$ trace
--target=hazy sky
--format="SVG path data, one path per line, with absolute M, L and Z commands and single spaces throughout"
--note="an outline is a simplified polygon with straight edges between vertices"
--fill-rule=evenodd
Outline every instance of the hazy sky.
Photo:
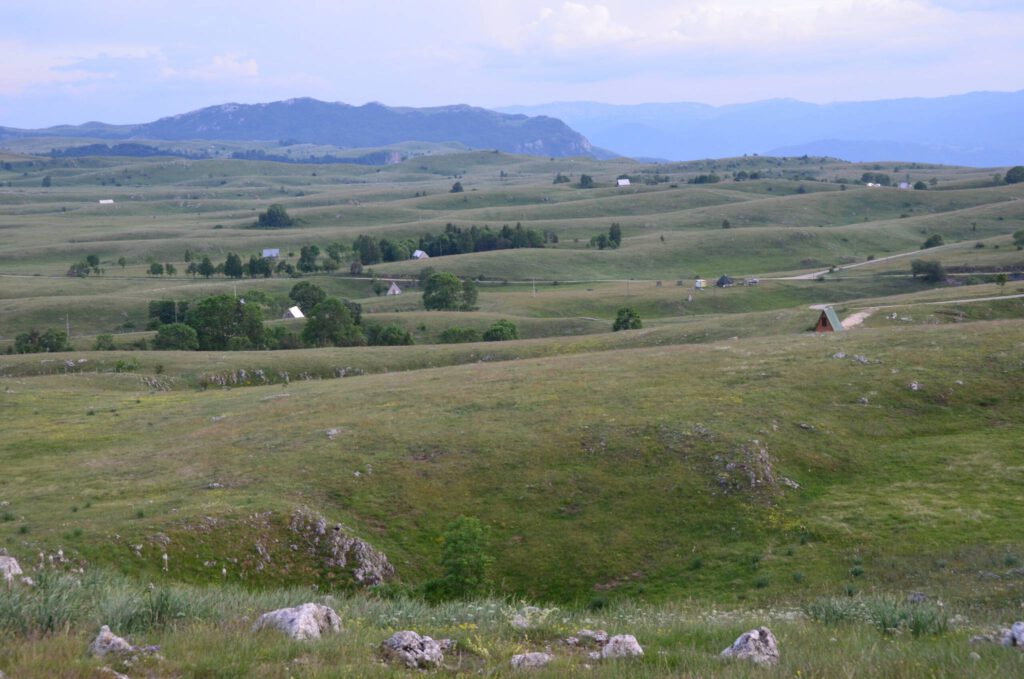
M 631 0 L 524 0 L 397 2 L 393 0 L 208 1 L 186 0 L 0 0 L 0 125 L 33 127 L 98 120 L 114 123 L 141 122 L 226 101 L 252 103 L 301 96 L 358 104 L 369 101 L 415 106 L 463 103 L 485 106 L 579 100 L 624 103 L 690 101 L 718 104 L 784 97 L 820 102 L 954 94 L 978 90 L 1024 90 L 1024 0 Z

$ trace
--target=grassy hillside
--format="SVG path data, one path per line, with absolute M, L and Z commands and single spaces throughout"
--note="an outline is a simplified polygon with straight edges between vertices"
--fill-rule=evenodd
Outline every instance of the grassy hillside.
M 1018 667 L 992 648 L 969 660 L 965 637 L 1018 617 L 1024 544 L 1017 529 L 1024 350 L 1024 257 L 1011 236 L 1024 227 L 1024 188 L 991 185 L 991 173 L 962 168 L 757 157 L 647 166 L 628 161 L 553 160 L 473 152 L 425 155 L 384 167 L 154 159 L 3 157 L 0 184 L 0 349 L 31 329 L 70 329 L 73 352 L 0 356 L 0 545 L 43 585 L 0 597 L 0 668 L 10 676 L 93 677 L 98 665 L 81 654 L 96 625 L 110 621 L 165 649 L 166 660 L 144 670 L 156 676 L 392 676 L 371 649 L 397 627 L 459 639 L 450 673 L 504 675 L 512 653 L 543 648 L 584 625 L 637 634 L 649 652 L 642 661 L 584 669 L 586 658 L 563 654 L 546 675 L 751 676 L 742 666 L 722 665 L 715 655 L 746 628 L 770 620 L 786 651 L 778 675 L 1011 676 Z M 493 251 L 370 265 L 350 276 L 347 250 L 338 270 L 303 275 L 328 293 L 362 303 L 364 324 L 398 324 L 415 345 L 220 352 L 146 350 L 149 301 L 233 294 L 261 307 L 269 326 L 301 331 L 303 321 L 279 320 L 297 278 L 186 277 L 184 251 L 216 261 L 276 246 L 293 266 L 306 245 L 351 244 L 358 235 L 415 239 L 447 225 L 519 224 L 549 234 L 544 248 Z M 477 517 L 484 525 L 490 600 L 434 607 L 416 597 L 439 574 L 444 532 L 458 516 Z M 327 566 L 294 523 L 300 510 L 334 522 L 388 555 L 398 579 L 377 592 L 356 592 L 347 570 Z M 244 633 L 254 613 L 327 593 L 344 613 L 347 636 L 306 647 Z M 416 278 L 425 266 L 478 278 L 479 296 L 472 311 L 425 311 Z M 502 318 L 516 323 L 519 341 L 439 344 L 443 331 L 456 326 L 482 332 Z M 520 599 L 560 609 L 538 630 L 517 633 L 507 622 Z M 856 182 L 869 170 L 929 182 L 926 192 L 867 187 Z M 824 303 L 861 324 L 834 335 L 808 334 Z M 299 221 L 290 229 L 254 229 L 257 213 L 276 201 Z M 936 621 L 926 632 L 885 633 L 885 612 Z M 913 259 L 939 261 L 951 275 L 938 283 L 910 276 Z M 724 275 L 760 283 L 695 291 L 693 278 Z M 622 226 L 621 248 L 601 250 L 589 244 L 614 222 Z M 636 309 L 642 329 L 611 332 L 618 309 Z M 80 279 L 64 273 L 90 254 L 103 270 Z M 374 277 L 400 279 L 402 296 L 375 295 Z M 177 275 L 148 276 L 150 262 L 175 264 Z M 93 351 L 98 334 L 113 333 L 116 351 Z M 81 569 L 85 589 L 75 590 L 59 573 Z M 925 592 L 923 608 L 904 609 L 906 592 Z M 733 173 L 757 170 L 761 179 L 738 181 Z M 577 186 L 583 173 L 595 177 L 596 189 Z M 713 171 L 720 183 L 687 183 Z M 613 186 L 621 173 L 634 180 L 628 189 Z M 919 251 L 937 233 L 945 244 Z

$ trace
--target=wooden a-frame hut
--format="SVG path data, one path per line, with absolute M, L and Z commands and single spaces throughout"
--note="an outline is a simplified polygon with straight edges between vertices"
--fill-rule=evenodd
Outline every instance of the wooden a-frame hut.
M 821 313 L 814 329 L 815 332 L 837 332 L 843 330 L 842 322 L 832 307 L 826 307 Z

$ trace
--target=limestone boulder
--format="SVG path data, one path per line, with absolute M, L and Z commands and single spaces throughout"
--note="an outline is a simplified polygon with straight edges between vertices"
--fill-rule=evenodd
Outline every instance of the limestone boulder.
M 113 634 L 108 625 L 103 625 L 99 631 L 98 635 L 90 645 L 88 651 L 90 655 L 101 658 L 111 654 L 117 655 L 124 654 L 129 654 L 137 650 L 123 638 Z
M 296 607 L 279 609 L 265 613 L 256 620 L 252 627 L 254 631 L 266 628 L 276 629 L 297 640 L 315 640 L 326 634 L 341 631 L 340 616 L 330 607 L 314 603 L 307 603 Z
M 545 666 L 554 658 L 551 654 L 540 652 L 531 652 L 527 653 L 515 655 L 509 661 L 513 669 L 537 669 Z
M 744 633 L 728 648 L 722 651 L 720 656 L 750 661 L 760 665 L 776 665 L 779 661 L 779 653 L 776 639 L 770 630 L 765 627 L 760 627 Z
M 628 657 L 638 656 L 642 656 L 644 653 L 642 648 L 633 635 L 617 635 L 610 638 L 601 650 L 601 655 L 604 659 Z
M 440 643 L 426 636 L 421 636 L 414 631 L 407 630 L 396 632 L 381 644 L 380 651 L 381 656 L 384 660 L 405 666 L 410 669 L 432 669 L 440 666 L 443 661 L 443 654 Z

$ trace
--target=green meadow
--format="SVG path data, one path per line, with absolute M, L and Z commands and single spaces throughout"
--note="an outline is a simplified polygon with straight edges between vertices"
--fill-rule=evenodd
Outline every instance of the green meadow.
M 103 664 L 83 651 L 100 624 L 161 649 L 162 658 L 116 669 L 134 676 L 400 676 L 408 673 L 376 662 L 374 647 L 398 628 L 457 640 L 440 675 L 507 676 L 512 654 L 552 647 L 557 659 L 537 676 L 1013 676 L 1024 671 L 1024 653 L 966 640 L 1020 620 L 1024 589 L 1021 486 L 1024 388 L 1024 255 L 1012 235 L 1024 228 L 1024 185 L 993 185 L 993 170 L 899 163 L 853 164 L 826 158 L 740 158 L 649 166 L 626 160 L 548 159 L 430 147 L 401 163 L 379 167 L 156 158 L 56 160 L 15 153 L 0 154 L 0 345 L 11 353 L 22 332 L 70 329 L 71 352 L 0 355 L 0 545 L 38 584 L 0 590 L 0 669 L 9 676 L 95 677 Z M 260 305 L 268 326 L 301 332 L 304 321 L 280 319 L 298 280 L 362 305 L 363 324 L 398 325 L 414 339 L 413 345 L 200 352 L 153 350 L 148 304 L 230 294 Z M 544 246 L 370 264 L 351 274 L 349 249 L 337 269 L 264 278 L 187 275 L 185 253 L 217 263 L 275 248 L 294 266 L 304 246 L 352 245 L 358 236 L 415 240 L 458 227 L 516 225 L 550 234 Z M 298 509 L 319 514 L 386 554 L 397 575 L 386 585 L 364 589 L 296 547 L 290 519 Z M 476 517 L 483 527 L 487 586 L 467 600 L 427 603 L 428 583 L 446 574 L 441 559 L 447 529 L 459 516 Z M 311 644 L 247 631 L 255 614 L 315 599 L 338 609 L 346 632 Z M 636 635 L 646 652 L 639 660 L 594 663 L 559 642 L 583 626 Z M 472 311 L 427 311 L 418 278 L 425 267 L 477 280 L 478 297 Z M 741 631 L 768 624 L 779 638 L 782 663 L 765 671 L 716 657 Z M 441 344 L 450 327 L 485 331 L 499 319 L 515 323 L 519 340 Z M 820 310 L 825 304 L 860 322 L 839 333 L 810 333 Z M 287 229 L 254 229 L 258 214 L 278 202 L 297 222 Z M 880 171 L 929 189 L 867 188 L 859 177 Z M 535 627 L 520 631 L 509 624 L 516 609 L 529 604 L 548 612 Z M 911 274 L 913 259 L 939 262 L 948 274 L 936 283 Z M 622 228 L 621 246 L 602 250 L 590 243 L 616 222 Z M 643 328 L 612 332 L 620 308 L 635 308 Z M 100 272 L 69 277 L 70 265 L 96 255 Z M 696 290 L 693 279 L 724 276 L 736 285 Z M 174 264 L 175 275 L 148 274 L 152 263 Z M 381 281 L 402 286 L 400 296 L 379 295 Z M 712 172 L 721 182 L 688 183 Z M 111 334 L 113 350 L 93 348 Z M 936 233 L 944 244 L 921 250 Z M 584 173 L 597 187 L 579 188 Z

